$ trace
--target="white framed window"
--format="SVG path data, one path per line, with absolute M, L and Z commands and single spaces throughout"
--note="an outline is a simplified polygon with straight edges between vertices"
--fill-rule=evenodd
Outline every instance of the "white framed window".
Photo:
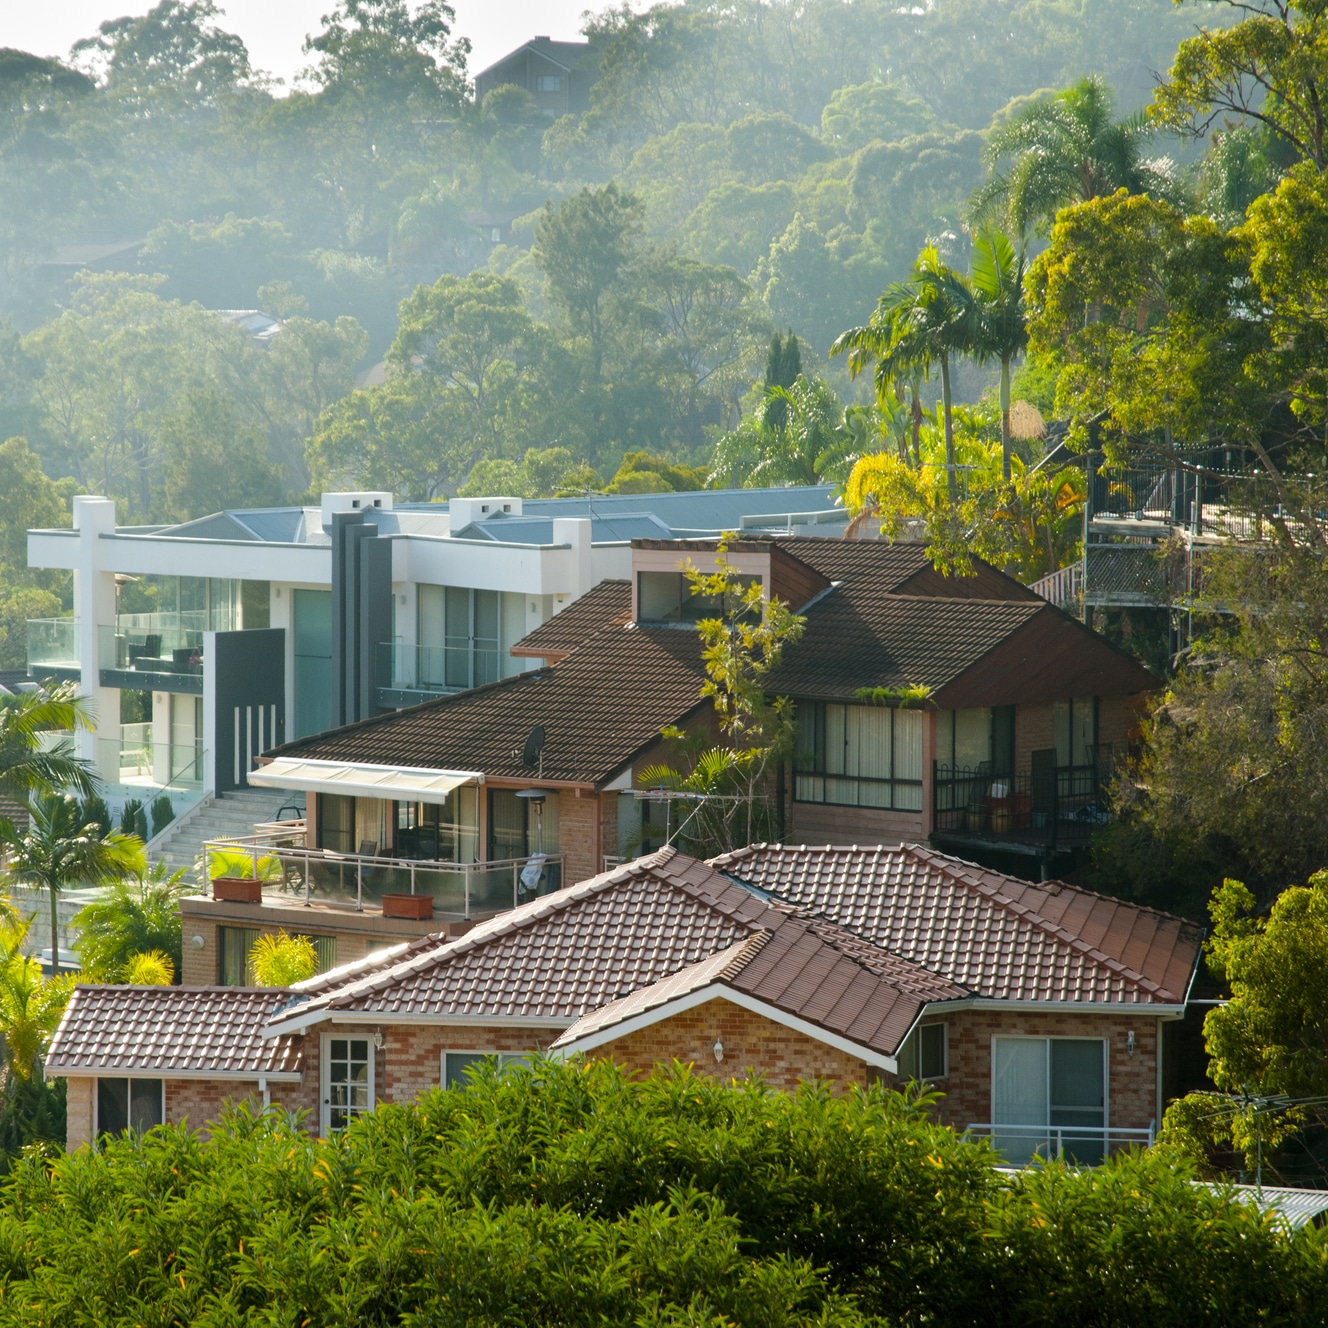
M 370 1037 L 324 1034 L 321 1043 L 320 1092 L 320 1125 L 322 1135 L 345 1128 L 355 1119 L 370 1112 L 374 1106 L 374 1046 Z
M 118 1137 L 128 1130 L 141 1133 L 164 1123 L 164 1082 L 160 1079 L 111 1077 L 96 1080 L 94 1135 Z
M 504 1071 L 512 1066 L 529 1063 L 530 1055 L 525 1053 L 499 1053 L 477 1050 L 445 1050 L 440 1053 L 440 1085 L 446 1089 L 465 1086 L 468 1072 L 471 1068 L 488 1060 L 496 1061 L 499 1071 Z
M 1105 1153 L 1105 1131 L 1108 1124 L 1107 1041 L 1102 1039 L 1011 1037 L 992 1038 L 992 1105 L 993 1143 L 1012 1164 L 1023 1165 L 1035 1155 L 1051 1156 L 1061 1152 L 1071 1161 L 1091 1165 L 1101 1161 Z
M 900 1048 L 897 1058 L 899 1080 L 906 1082 L 912 1080 L 923 1082 L 948 1077 L 948 1024 L 939 1022 L 915 1026 Z

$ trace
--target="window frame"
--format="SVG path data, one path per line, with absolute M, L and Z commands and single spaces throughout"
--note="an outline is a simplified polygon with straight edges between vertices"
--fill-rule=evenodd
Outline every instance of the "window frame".
M 922 710 L 898 706 L 877 707 L 834 701 L 800 700 L 795 711 L 797 729 L 792 786 L 793 802 L 811 805 L 844 806 L 876 811 L 894 811 L 921 816 L 924 798 L 924 771 L 921 753 L 925 748 L 925 731 L 918 732 L 919 758 L 917 779 L 903 777 L 898 772 L 900 764 L 899 714 L 917 715 L 919 724 L 925 727 L 926 717 Z M 844 719 L 845 748 L 853 711 L 860 710 L 890 716 L 890 773 L 888 777 L 868 776 L 829 772 L 827 768 L 827 706 L 838 706 L 846 712 Z M 831 783 L 841 787 L 851 786 L 857 794 L 857 800 L 851 803 L 829 795 Z M 886 804 L 863 802 L 862 788 L 887 790 Z M 811 751 L 803 745 L 807 731 L 811 733 Z M 812 762 L 811 769 L 802 765 L 810 753 Z M 910 790 L 909 794 L 901 798 L 901 790 Z
M 948 1020 L 934 1021 L 926 1023 L 917 1023 L 901 1045 L 896 1057 L 899 1064 L 898 1079 L 902 1082 L 914 1081 L 924 1084 L 950 1078 L 950 1042 Z M 923 1030 L 939 1029 L 941 1033 L 941 1070 L 937 1074 L 923 1074 L 921 1035 Z M 902 1062 L 905 1050 L 912 1041 L 915 1048 L 913 1055 L 917 1068 L 917 1074 L 906 1074 Z
M 93 1080 L 93 1123 L 92 1136 L 95 1141 L 103 1136 L 100 1101 L 100 1086 L 103 1081 L 123 1081 L 127 1086 L 126 1097 L 127 1115 L 132 1118 L 133 1083 L 148 1084 L 156 1083 L 158 1090 L 158 1124 L 166 1124 L 164 1079 L 157 1076 L 115 1075 L 96 1075 Z
M 439 1049 L 439 1086 L 446 1092 L 450 1089 L 447 1073 L 447 1059 L 449 1055 L 462 1056 L 476 1056 L 482 1058 L 492 1058 L 497 1061 L 500 1073 L 514 1064 L 528 1064 L 535 1052 L 510 1052 L 451 1046 Z
M 1051 1099 L 1053 1073 L 1051 1065 L 1051 1044 L 1058 1042 L 1096 1042 L 1100 1044 L 1102 1059 L 1102 1144 L 1104 1157 L 1108 1151 L 1108 1135 L 1111 1125 L 1110 1037 L 1091 1037 L 1068 1035 L 1050 1035 L 993 1033 L 990 1040 L 989 1065 L 990 1093 L 989 1117 L 994 1137 L 999 1133 L 1000 1126 L 1040 1125 L 1040 1122 L 997 1122 L 996 1117 L 996 1045 L 998 1040 L 1040 1042 L 1047 1046 L 1045 1091 L 1047 1120 L 1045 1128 L 1050 1132 L 1060 1131 L 1068 1135 L 1073 1133 L 1074 1125 L 1054 1125 L 1050 1120 L 1054 1108 Z
M 377 1106 L 376 1085 L 376 1049 L 373 1032 L 367 1031 L 362 1035 L 332 1032 L 321 1034 L 319 1064 L 319 1113 L 320 1137 L 327 1138 L 347 1128 L 354 1120 L 372 1113 Z M 367 1050 L 367 1074 L 368 1102 L 364 1108 L 346 1106 L 347 1124 L 334 1127 L 331 1123 L 332 1110 L 330 1069 L 331 1063 L 330 1046 L 335 1041 L 365 1041 Z

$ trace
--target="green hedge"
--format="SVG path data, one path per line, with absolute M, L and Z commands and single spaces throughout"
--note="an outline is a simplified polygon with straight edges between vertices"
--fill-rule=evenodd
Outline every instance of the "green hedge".
M 815 1088 L 784 1096 L 753 1085 L 719 1086 L 681 1069 L 633 1082 L 609 1064 L 566 1067 L 542 1062 L 499 1079 L 481 1069 L 467 1090 L 436 1091 L 411 1108 L 384 1107 L 331 1144 L 311 1140 L 281 1113 L 231 1115 L 210 1141 L 178 1128 L 49 1159 L 31 1151 L 17 1166 L 0 1203 L 0 1323 L 79 1325 L 531 1325 L 891 1325 L 1304 1324 L 1320 1322 L 1328 1297 L 1324 1239 L 1313 1230 L 1292 1237 L 1229 1198 L 1195 1187 L 1161 1155 L 1137 1156 L 1079 1175 L 1056 1166 L 1012 1178 L 995 1170 L 992 1153 L 930 1123 L 920 1103 L 879 1089 L 838 1098 Z

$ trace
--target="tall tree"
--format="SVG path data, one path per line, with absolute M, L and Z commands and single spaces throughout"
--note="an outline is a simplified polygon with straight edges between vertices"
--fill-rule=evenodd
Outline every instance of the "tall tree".
M 979 362 L 995 358 L 1000 365 L 999 398 L 1001 417 L 1002 466 L 1004 480 L 1008 483 L 1011 478 L 1010 394 L 1011 368 L 1015 359 L 1025 351 L 1028 342 L 1027 315 L 1024 286 L 1026 264 L 1023 249 L 1018 249 L 1008 236 L 991 226 L 982 228 L 974 238 L 970 277 L 976 308 L 976 334 L 971 350 Z
M 49 745 L 48 738 L 51 733 L 71 733 L 77 727 L 91 727 L 91 718 L 86 702 L 79 694 L 77 684 L 65 683 L 22 693 L 0 704 L 0 792 L 19 802 L 63 788 L 87 797 L 95 792 L 95 778 L 87 765 L 64 744 Z
M 1099 76 L 1089 76 L 1054 96 L 1028 105 L 991 133 L 986 155 L 994 173 L 974 197 L 973 210 L 977 215 L 1003 215 L 1010 229 L 1020 236 L 1049 229 L 1056 213 L 1065 206 L 1111 194 L 1120 189 L 1166 199 L 1176 191 L 1171 169 L 1165 161 L 1144 159 L 1143 150 L 1154 131 L 1142 113 L 1116 121 L 1111 90 Z
M 71 795 L 50 793 L 33 798 L 28 805 L 28 827 L 21 834 L 9 820 L 0 818 L 0 848 L 6 853 L 9 880 L 48 891 L 52 942 L 51 973 L 59 972 L 59 931 L 58 902 L 61 891 L 78 885 L 99 885 L 129 873 L 145 871 L 142 840 L 115 832 L 99 835 L 100 826 L 81 825 L 79 802 Z

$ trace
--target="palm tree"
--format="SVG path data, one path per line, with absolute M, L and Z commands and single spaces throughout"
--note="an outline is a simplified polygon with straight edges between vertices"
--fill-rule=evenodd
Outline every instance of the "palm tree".
M 95 792 L 96 780 L 86 763 L 73 755 L 63 742 L 52 748 L 43 746 L 44 736 L 53 732 L 68 732 L 78 726 L 92 727 L 87 706 L 74 683 L 65 683 L 8 698 L 0 708 L 0 793 L 24 803 L 31 795 L 66 788 L 86 798 Z
M 975 237 L 971 262 L 971 285 L 976 303 L 976 337 L 970 351 L 980 363 L 994 358 L 1000 362 L 1000 397 L 1003 479 L 1008 484 L 1011 480 L 1010 409 L 1010 383 L 1012 362 L 1027 348 L 1028 337 L 1024 282 L 1026 263 L 1024 249 L 1017 250 L 1007 234 L 987 225 Z
M 978 341 L 977 305 L 968 279 L 943 262 L 935 245 L 928 245 L 919 254 L 910 280 L 890 286 L 880 299 L 869 324 L 843 332 L 831 346 L 832 355 L 848 352 L 850 373 L 855 376 L 871 362 L 876 364 L 875 381 L 878 399 L 883 399 L 897 377 L 906 373 L 928 372 L 935 365 L 941 372 L 948 492 L 953 503 L 958 495 L 953 432 L 951 358 L 971 352 Z
M 20 954 L 15 954 L 0 965 L 0 1034 L 3 1038 L 6 1067 L 8 1073 L 24 1081 L 31 1079 L 51 1040 L 63 1014 L 76 980 L 73 975 L 45 978 L 39 961 Z
M 179 972 L 182 962 L 182 934 L 177 902 L 188 889 L 184 869 L 171 873 L 160 863 L 155 863 L 149 872 L 116 881 L 104 895 L 85 906 L 72 921 L 79 934 L 78 948 L 84 977 L 97 982 L 133 981 L 127 971 L 136 956 L 161 952 L 170 963 L 174 972 Z
M 21 834 L 8 819 L 0 818 L 0 850 L 8 855 L 8 878 L 17 883 L 46 889 L 49 894 L 52 943 L 51 973 L 58 973 L 59 956 L 58 895 L 62 889 L 146 871 L 143 843 L 138 837 L 112 832 L 99 838 L 97 825 L 83 825 L 77 800 L 69 794 L 47 794 L 30 800 L 28 829 Z
M 1009 227 L 1020 236 L 1049 229 L 1058 209 L 1113 193 L 1120 188 L 1168 199 L 1178 190 L 1170 162 L 1164 159 L 1145 160 L 1142 150 L 1155 131 L 1142 112 L 1118 121 L 1113 118 L 1113 98 L 1107 83 L 1093 74 L 1048 99 L 1034 102 L 992 133 L 986 152 L 993 176 L 973 197 L 973 215 L 991 217 L 1003 213 Z
M 283 930 L 277 933 L 266 933 L 258 937 L 253 946 L 250 956 L 251 973 L 257 985 L 265 987 L 288 987 L 313 977 L 318 971 L 318 953 L 311 939 L 302 935 L 289 935 Z

